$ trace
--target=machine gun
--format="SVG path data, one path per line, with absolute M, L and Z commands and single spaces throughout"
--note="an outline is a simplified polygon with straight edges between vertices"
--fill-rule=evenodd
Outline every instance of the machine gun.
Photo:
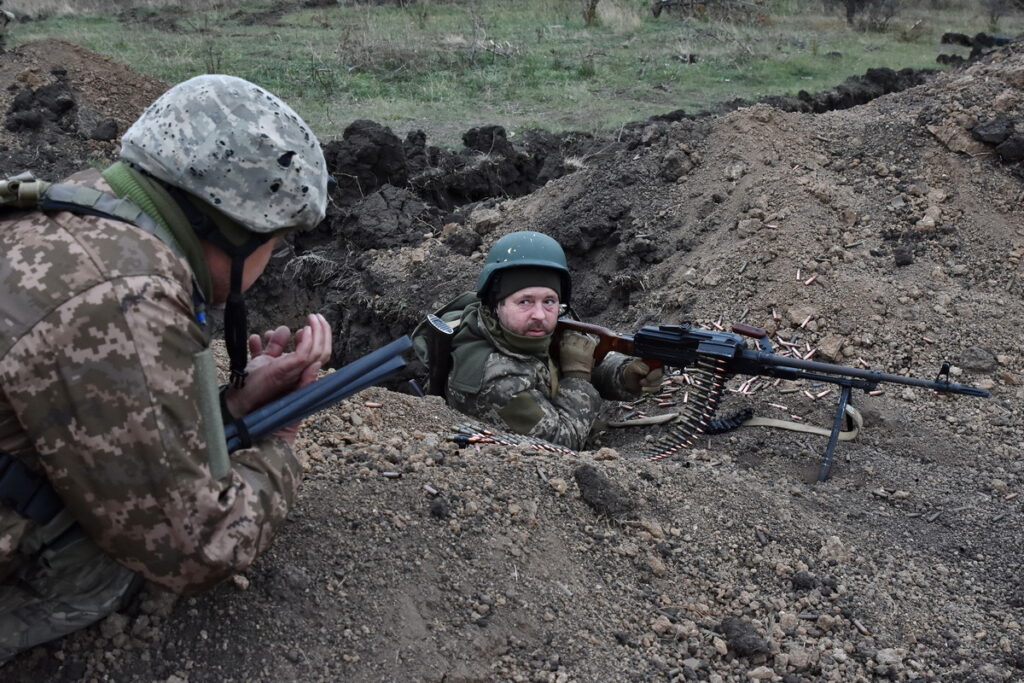
M 679 450 L 692 446 L 707 429 L 721 400 L 727 379 L 736 374 L 774 377 L 789 380 L 807 380 L 831 383 L 841 387 L 831 431 L 818 481 L 825 481 L 828 477 L 832 459 L 853 389 L 872 391 L 881 383 L 892 383 L 926 388 L 939 392 L 987 398 L 989 391 L 951 382 L 949 378 L 950 363 L 944 361 L 934 381 L 774 354 L 767 332 L 763 329 L 743 324 L 732 325 L 732 332 L 708 330 L 686 325 L 645 326 L 632 335 L 619 334 L 600 326 L 563 318 L 558 321 L 558 331 L 570 330 L 596 335 L 599 340 L 594 359 L 597 363 L 611 350 L 644 359 L 652 367 L 663 365 L 687 369 L 693 381 L 693 397 L 680 411 L 679 423 L 670 439 L 662 439 L 644 453 L 651 460 L 668 457 Z M 743 337 L 755 338 L 757 349 L 750 348 Z

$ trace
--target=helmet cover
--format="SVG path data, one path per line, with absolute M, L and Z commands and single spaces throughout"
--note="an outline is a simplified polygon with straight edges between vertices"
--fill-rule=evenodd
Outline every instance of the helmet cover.
M 255 233 L 269 233 L 284 229 L 310 229 L 322 221 L 326 213 L 328 174 L 320 142 L 301 118 L 282 100 L 256 84 L 234 76 L 210 74 L 194 77 L 171 88 L 146 109 L 122 137 L 121 157 L 161 180 L 205 201 Z

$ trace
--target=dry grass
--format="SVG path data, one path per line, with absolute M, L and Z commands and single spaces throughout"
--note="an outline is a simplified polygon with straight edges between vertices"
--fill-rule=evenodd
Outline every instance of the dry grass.
M 8 37 L 9 46 L 50 37 L 67 38 L 171 84 L 205 71 L 227 72 L 260 83 L 288 101 L 324 136 L 336 138 L 353 119 L 369 118 L 398 130 L 427 129 L 438 144 L 459 145 L 462 132 L 475 125 L 500 124 L 512 134 L 530 128 L 595 131 L 679 108 L 694 112 L 729 99 L 828 89 L 849 76 L 877 67 L 934 67 L 941 33 L 953 27 L 969 35 L 986 28 L 987 20 L 977 10 L 976 0 L 904 0 L 906 9 L 888 33 L 852 31 L 838 12 L 824 12 L 822 0 L 770 0 L 775 10 L 770 22 L 752 24 L 692 19 L 673 12 L 654 19 L 649 0 L 599 0 L 594 27 L 583 26 L 584 0 L 418 0 L 414 3 L 356 4 L 347 0 L 309 6 L 297 0 L 8 0 L 6 7 L 72 13 L 17 25 Z M 1024 17 L 1007 17 L 1000 31 L 1019 33 Z M 137 16 L 123 17 L 132 8 Z
M 232 4 L 232 0 L 133 0 L 129 2 L 114 0 L 8 0 L 4 4 L 5 8 L 19 16 L 25 16 L 33 18 L 84 13 L 106 13 L 115 14 L 130 8 L 152 9 L 170 6 L 177 6 L 189 9 L 201 9 L 218 7 Z
M 324 256 L 322 252 L 314 251 L 309 251 L 294 258 L 288 262 L 285 268 L 285 276 L 306 286 L 319 287 L 334 279 L 342 270 L 342 264 Z
M 642 22 L 641 16 L 644 11 L 649 11 L 647 3 L 643 3 L 645 7 L 639 8 L 634 0 L 605 0 L 597 6 L 597 15 L 601 24 L 615 32 L 620 33 L 632 31 L 638 28 Z

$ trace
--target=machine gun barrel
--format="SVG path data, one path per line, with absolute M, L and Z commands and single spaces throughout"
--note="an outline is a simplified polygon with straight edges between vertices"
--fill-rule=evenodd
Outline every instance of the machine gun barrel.
M 641 358 L 652 367 L 662 364 L 680 368 L 695 369 L 701 380 L 702 408 L 709 418 L 717 408 L 721 390 L 728 376 L 738 374 L 824 382 L 838 385 L 840 390 L 828 443 L 818 481 L 826 481 L 834 452 L 853 389 L 872 390 L 881 382 L 921 387 L 939 392 L 981 397 L 989 397 L 987 390 L 949 382 L 950 364 L 944 361 L 935 381 L 774 354 L 767 331 L 745 324 L 734 324 L 731 332 L 710 330 L 684 325 L 643 326 L 633 335 L 619 334 L 602 327 L 562 318 L 558 322 L 558 331 L 571 330 L 595 335 L 600 339 L 594 354 L 598 363 L 610 350 Z M 665 458 L 682 443 L 689 445 L 693 435 L 701 433 L 707 426 L 706 421 L 692 423 L 683 436 L 649 459 Z M 757 349 L 751 349 L 744 337 L 756 339 Z
M 813 371 L 841 377 L 850 377 L 864 380 L 870 384 L 887 383 L 894 383 L 931 389 L 943 393 L 953 393 L 979 397 L 989 397 L 989 391 L 966 385 L 953 383 L 946 379 L 929 380 L 828 363 L 781 356 L 769 352 L 744 349 L 740 352 L 735 371 L 739 374 L 776 376 L 786 378 L 799 378 L 799 373 L 792 372 L 793 369 Z M 944 363 L 940 376 L 948 373 L 949 365 Z
M 948 378 L 949 364 L 944 363 L 938 375 L 946 379 L 928 380 L 821 362 L 781 356 L 764 349 L 769 348 L 763 330 L 742 325 L 743 333 L 759 338 L 760 350 L 750 349 L 742 336 L 734 333 L 696 328 L 685 325 L 644 326 L 634 335 L 635 355 L 652 358 L 676 367 L 690 367 L 700 355 L 722 359 L 729 374 L 765 375 L 787 379 L 809 379 L 838 383 L 843 378 L 853 378 L 868 386 L 884 382 L 929 388 L 939 392 L 984 397 L 990 396 L 986 390 L 950 382 Z

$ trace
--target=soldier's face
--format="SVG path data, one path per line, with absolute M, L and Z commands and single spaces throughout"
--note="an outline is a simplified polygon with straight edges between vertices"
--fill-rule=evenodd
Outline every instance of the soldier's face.
M 546 287 L 529 287 L 517 291 L 508 296 L 497 304 L 496 311 L 499 321 L 504 328 L 515 334 L 530 337 L 542 337 L 553 333 L 557 323 L 559 308 L 559 298 L 555 291 Z

